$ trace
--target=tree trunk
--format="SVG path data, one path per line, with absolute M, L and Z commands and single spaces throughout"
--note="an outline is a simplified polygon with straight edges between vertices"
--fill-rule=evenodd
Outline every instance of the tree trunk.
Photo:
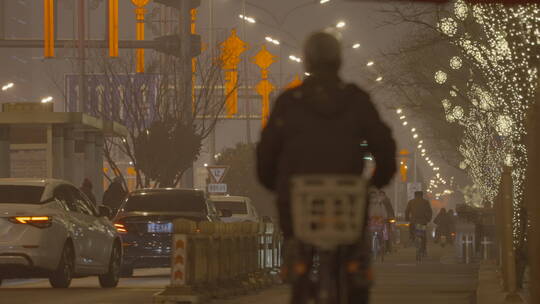
M 529 230 L 529 248 L 530 284 L 531 282 L 530 290 L 532 294 L 532 299 L 531 303 L 540 303 L 540 260 L 537 253 L 540 252 L 540 207 L 537 200 L 540 196 L 540 187 L 538 187 L 540 176 L 540 151 L 539 147 L 540 137 L 540 124 L 537 119 L 540 119 L 540 79 L 537 91 L 536 103 L 529 115 L 529 123 L 528 146 L 529 164 L 527 172 L 526 191 L 526 201 L 530 223 Z

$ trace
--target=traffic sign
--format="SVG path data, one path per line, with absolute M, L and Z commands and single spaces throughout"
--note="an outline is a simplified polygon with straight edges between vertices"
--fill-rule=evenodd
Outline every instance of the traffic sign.
M 219 183 L 215 184 L 208 184 L 208 192 L 211 193 L 227 193 L 228 191 L 227 184 Z
M 208 166 L 207 169 L 214 183 L 218 184 L 222 183 L 227 172 L 229 168 L 228 166 Z

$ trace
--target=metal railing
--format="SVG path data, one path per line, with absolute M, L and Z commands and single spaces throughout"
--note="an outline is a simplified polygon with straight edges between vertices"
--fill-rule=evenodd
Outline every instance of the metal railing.
M 181 301 L 188 303 L 196 303 L 202 299 L 222 297 L 244 293 L 250 290 L 261 288 L 273 284 L 275 271 L 281 264 L 281 234 L 274 228 L 273 224 L 248 222 L 238 223 L 222 223 L 202 222 L 198 223 L 182 219 L 174 220 L 173 251 L 171 269 L 171 283 L 164 291 L 155 295 L 154 303 L 175 303 Z

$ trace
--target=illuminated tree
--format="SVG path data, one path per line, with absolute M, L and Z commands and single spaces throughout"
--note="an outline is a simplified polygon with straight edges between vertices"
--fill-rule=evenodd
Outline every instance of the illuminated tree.
M 538 47 L 540 32 L 540 6 L 536 4 L 509 6 L 498 4 L 469 4 L 462 0 L 456 0 L 449 6 L 436 6 L 420 8 L 415 6 L 399 7 L 386 11 L 394 15 L 395 19 L 392 23 L 406 23 L 416 25 L 423 31 L 431 34 L 440 33 L 441 43 L 450 45 L 453 52 L 450 56 L 444 55 L 448 63 L 447 67 L 432 66 L 432 84 L 447 91 L 446 95 L 439 99 L 446 119 L 450 124 L 460 126 L 463 131 L 459 150 L 464 159 L 459 166 L 468 172 L 475 188 L 479 189 L 485 203 L 492 203 L 498 192 L 503 165 L 511 166 L 514 185 L 514 240 L 518 252 L 522 250 L 526 243 L 526 232 L 527 220 L 523 202 L 524 181 L 527 165 L 527 148 L 524 143 L 526 112 L 534 101 L 537 79 L 537 65 L 540 53 Z

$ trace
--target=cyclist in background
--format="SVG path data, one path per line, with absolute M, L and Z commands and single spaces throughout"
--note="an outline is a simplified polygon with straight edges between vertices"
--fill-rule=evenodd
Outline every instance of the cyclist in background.
M 386 209 L 387 215 L 387 231 L 388 235 L 385 246 L 387 253 L 391 253 L 392 251 L 394 239 L 393 231 L 395 226 L 395 214 L 390 199 L 383 190 L 379 190 L 379 198 Z
M 371 248 L 374 259 L 383 259 L 384 254 L 387 249 L 389 237 L 389 225 L 387 225 L 389 220 L 393 216 L 389 211 L 385 204 L 384 199 L 376 188 L 369 191 L 369 222 L 368 226 L 371 237 Z
M 414 199 L 408 202 L 405 213 L 405 219 L 410 223 L 410 227 L 411 239 L 414 240 L 415 234 L 416 225 L 427 225 L 432 220 L 433 212 L 430 203 L 423 196 L 423 191 L 416 191 Z M 423 241 L 423 246 L 424 255 L 428 254 L 427 253 L 427 243 L 426 245 L 427 236 L 424 232 Z

